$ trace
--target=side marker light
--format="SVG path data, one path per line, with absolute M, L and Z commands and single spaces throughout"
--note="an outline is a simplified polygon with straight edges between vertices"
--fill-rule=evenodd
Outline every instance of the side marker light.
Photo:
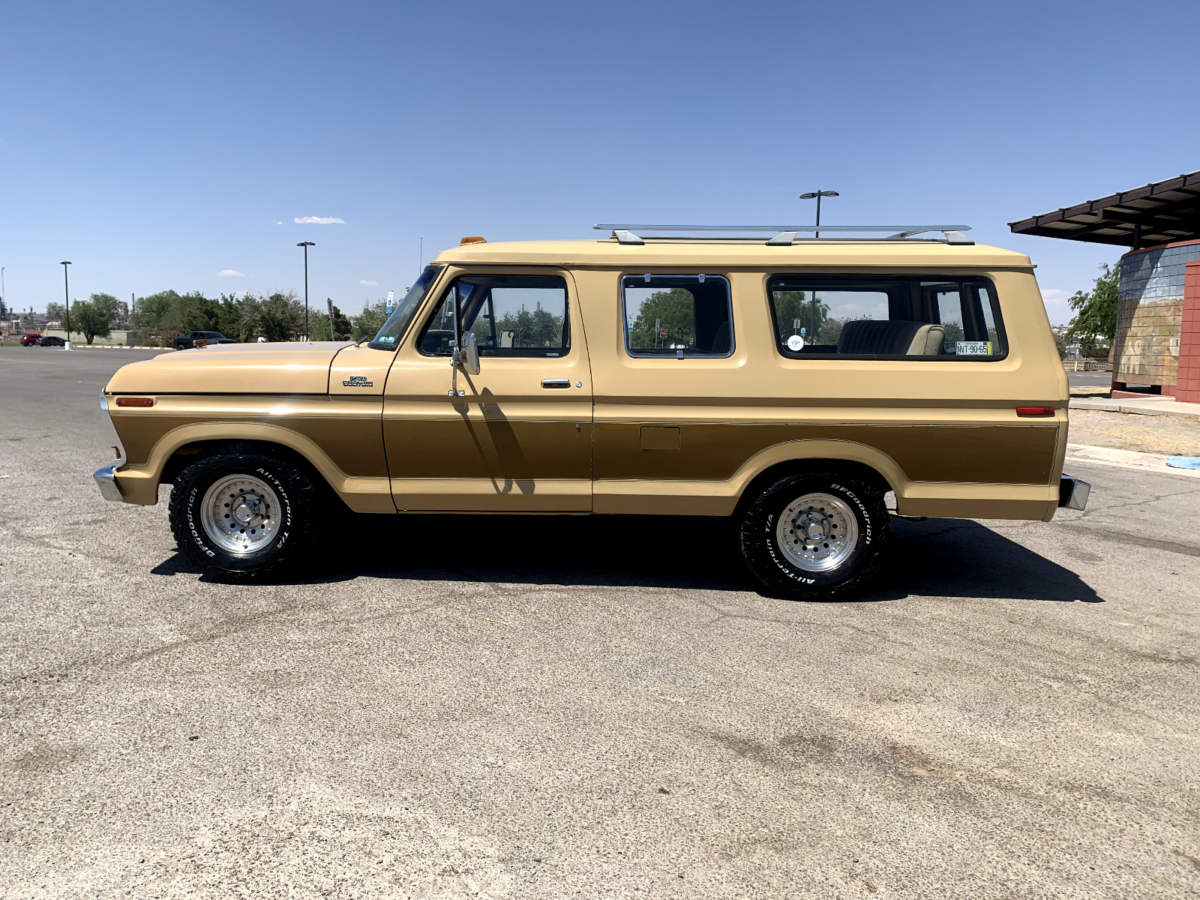
M 115 404 L 119 407 L 152 407 L 155 399 L 147 397 L 118 397 Z
M 1019 417 L 1052 417 L 1056 414 L 1054 407 L 1038 406 L 1034 407 L 1017 407 L 1016 412 Z

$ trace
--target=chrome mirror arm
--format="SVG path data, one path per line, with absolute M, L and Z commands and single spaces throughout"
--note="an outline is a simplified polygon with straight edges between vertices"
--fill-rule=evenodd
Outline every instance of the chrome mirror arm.
M 457 376 L 459 368 L 462 363 L 462 354 L 456 343 L 452 348 L 451 360 L 452 374 L 452 387 L 448 394 L 449 397 L 461 397 L 465 396 L 465 392 L 457 389 Z
M 452 346 L 451 362 L 452 370 L 452 388 L 447 395 L 451 397 L 465 397 L 465 392 L 457 389 L 457 375 L 460 367 L 471 374 L 478 376 L 480 369 L 477 340 L 473 332 L 467 332 L 462 336 L 461 345 L 457 340 Z

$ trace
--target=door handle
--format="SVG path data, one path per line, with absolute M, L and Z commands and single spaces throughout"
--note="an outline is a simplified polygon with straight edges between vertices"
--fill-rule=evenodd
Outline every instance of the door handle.
M 541 382 L 541 386 L 545 389 L 569 389 L 570 385 L 569 379 L 543 379 Z

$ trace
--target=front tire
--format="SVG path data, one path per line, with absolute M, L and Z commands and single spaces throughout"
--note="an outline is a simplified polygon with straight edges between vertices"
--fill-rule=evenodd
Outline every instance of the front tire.
M 175 480 L 168 513 L 175 540 L 186 556 L 204 574 L 220 582 L 243 584 L 274 581 L 296 571 L 311 553 L 318 532 L 319 500 L 310 476 L 300 468 L 263 447 L 241 442 L 219 446 L 182 470 Z
M 877 573 L 891 529 L 883 491 L 868 481 L 831 472 L 821 472 L 787 476 L 766 489 L 751 504 L 740 522 L 739 535 L 742 554 L 753 575 L 769 593 L 789 599 L 827 601 L 846 599 L 860 589 Z

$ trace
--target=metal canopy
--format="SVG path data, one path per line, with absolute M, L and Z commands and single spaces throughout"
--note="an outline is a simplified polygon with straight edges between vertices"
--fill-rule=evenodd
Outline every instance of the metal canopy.
M 640 245 L 645 243 L 644 233 L 723 233 L 740 234 L 747 233 L 774 234 L 766 241 L 767 245 L 791 245 L 799 233 L 828 232 L 841 234 L 856 233 L 879 233 L 888 234 L 887 240 L 903 240 L 915 235 L 933 232 L 942 232 L 945 243 L 969 245 L 975 243 L 962 233 L 972 229 L 964 225 L 872 225 L 868 226 L 788 225 L 747 226 L 743 225 L 658 225 L 636 224 L 595 224 L 593 230 L 610 231 L 619 243 Z M 881 238 L 859 238 L 878 241 Z
M 1195 172 L 1009 224 L 1011 232 L 1130 247 L 1136 249 L 1200 238 L 1200 172 Z

